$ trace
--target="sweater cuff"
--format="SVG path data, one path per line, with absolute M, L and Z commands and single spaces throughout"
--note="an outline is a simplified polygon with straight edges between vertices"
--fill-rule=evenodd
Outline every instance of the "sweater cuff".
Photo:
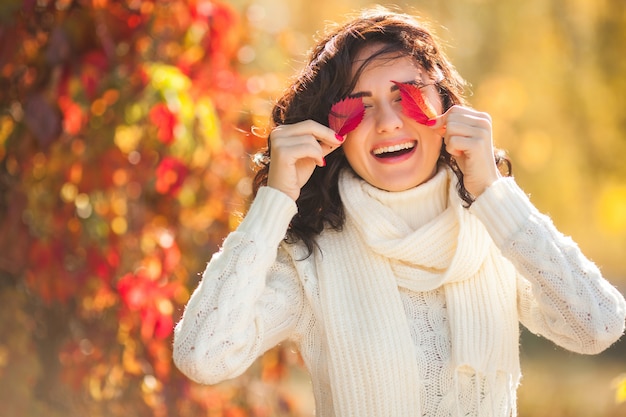
M 289 225 L 293 217 L 297 212 L 297 207 L 295 202 L 288 196 L 282 192 L 267 186 L 260 188 L 248 211 L 237 230 L 266 241 L 273 246 L 277 246 L 284 238 Z
M 504 177 L 499 179 L 484 191 L 473 203 L 469 209 L 484 225 L 497 246 L 500 247 L 517 232 L 524 227 L 524 225 L 533 215 L 537 214 L 537 210 L 524 192 L 516 183 L 512 177 Z

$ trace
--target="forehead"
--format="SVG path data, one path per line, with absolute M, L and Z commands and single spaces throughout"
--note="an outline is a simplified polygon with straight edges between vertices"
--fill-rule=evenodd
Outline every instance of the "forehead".
M 369 78 L 378 76 L 387 77 L 387 81 L 401 77 L 410 77 L 403 81 L 422 77 L 423 69 L 415 59 L 400 52 L 380 52 L 384 48 L 384 44 L 372 44 L 364 47 L 357 53 L 352 63 L 352 74 L 356 79 L 356 85 L 361 84 Z

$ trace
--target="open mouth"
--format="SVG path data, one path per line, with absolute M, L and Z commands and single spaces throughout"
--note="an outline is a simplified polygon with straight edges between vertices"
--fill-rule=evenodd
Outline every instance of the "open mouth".
M 389 158 L 398 157 L 409 153 L 416 147 L 417 143 L 416 141 L 407 141 L 395 145 L 379 147 L 372 150 L 372 154 L 377 158 Z

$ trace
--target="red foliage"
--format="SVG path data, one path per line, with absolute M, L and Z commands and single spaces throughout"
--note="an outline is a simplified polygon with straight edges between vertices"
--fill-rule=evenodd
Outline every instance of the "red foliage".
M 392 81 L 398 87 L 401 94 L 403 112 L 408 116 L 414 119 L 419 123 L 430 126 L 434 125 L 436 122 L 434 119 L 437 115 L 436 111 L 424 96 L 420 88 L 411 83 L 407 83 Z
M 105 79 L 105 75 L 108 69 L 109 61 L 103 50 L 96 50 L 88 53 L 84 56 L 80 67 L 81 71 L 80 78 L 82 83 L 82 87 L 89 100 L 95 99 L 98 92 L 101 81 Z
M 179 159 L 171 156 L 166 156 L 159 164 L 156 170 L 156 191 L 162 194 L 168 194 L 173 196 L 177 195 L 181 188 L 185 179 L 189 173 L 189 170 L 185 163 Z
M 174 131 L 177 121 L 176 115 L 170 111 L 165 103 L 158 103 L 150 110 L 149 115 L 150 120 L 157 128 L 157 138 L 166 145 L 170 145 L 174 139 Z
M 335 131 L 338 135 L 343 136 L 355 129 L 360 123 L 364 116 L 365 110 L 362 98 L 360 97 L 349 97 L 336 103 L 332 106 L 329 116 L 329 127 Z
M 59 107 L 63 115 L 63 130 L 70 135 L 76 135 L 80 133 L 87 119 L 87 116 L 81 106 L 74 102 L 73 102 L 71 98 L 61 96 L 58 101 Z
M 236 55 L 241 45 L 242 27 L 238 14 L 230 5 L 214 0 L 184 0 L 121 1 L 86 1 L 24 2 L 14 8 L 12 25 L 0 28 L 0 194 L 0 269 L 3 281 L 0 297 L 20 293 L 10 319 L 21 317 L 32 326 L 6 326 L 0 314 L 3 337 L 32 356 L 32 370 L 3 381 L 4 362 L 0 361 L 0 388 L 8 393 L 14 387 L 27 387 L 20 398 L 35 414 L 56 415 L 57 404 L 64 403 L 63 415 L 123 416 L 214 415 L 206 410 L 218 403 L 224 415 L 250 415 L 252 407 L 244 397 L 209 387 L 195 396 L 192 382 L 172 370 L 171 333 L 199 271 L 233 225 L 225 201 L 243 207 L 245 197 L 236 191 L 241 179 L 249 173 L 245 155 L 253 153 L 258 145 L 235 129 L 248 130 L 250 121 L 242 117 L 241 107 L 246 91 L 246 81 L 236 68 Z M 275 379 L 284 374 L 280 363 L 272 362 L 263 374 Z M 206 112 L 215 111 L 208 120 L 219 120 L 224 129 L 209 129 Z M 17 415 L 0 403 L 0 415 Z M 208 392 L 220 401 L 209 404 L 205 399 Z M 225 146 L 241 139 L 243 146 Z
M 87 250 L 87 256 L 86 261 L 89 266 L 91 271 L 101 280 L 106 284 L 110 283 L 111 279 L 120 263 L 120 254 L 112 248 L 104 249 L 96 248 L 92 247 Z
M 173 328 L 172 307 L 170 300 L 173 296 L 179 284 L 163 282 L 148 276 L 145 272 L 141 271 L 134 273 L 127 273 L 117 282 L 117 288 L 124 308 L 122 312 L 126 309 L 130 312 L 139 312 L 141 321 L 140 334 L 142 339 L 147 342 L 154 338 L 163 339 L 170 336 Z

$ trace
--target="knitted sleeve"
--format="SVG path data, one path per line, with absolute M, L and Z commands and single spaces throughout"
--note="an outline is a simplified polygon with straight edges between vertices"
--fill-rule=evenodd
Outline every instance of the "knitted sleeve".
M 514 265 L 518 272 L 518 306 L 521 323 L 532 332 L 543 336 L 566 349 L 580 353 L 590 354 L 599 353 L 617 340 L 623 334 L 626 311 L 626 304 L 621 293 L 603 278 L 597 266 L 584 256 L 575 242 L 558 231 L 548 217 L 538 212 L 526 195 L 511 178 L 501 178 L 486 190 L 474 203 L 470 209 L 483 223 L 504 256 Z
M 248 213 L 239 227 L 226 238 L 220 251 L 212 257 L 202 277 L 201 281 L 189 300 L 182 318 L 176 325 L 174 333 L 173 358 L 177 367 L 191 379 L 201 383 L 212 384 L 241 375 L 263 352 L 290 336 L 296 324 L 304 301 L 303 290 L 296 277 L 293 266 L 285 256 L 277 258 L 277 249 L 296 210 L 295 203 L 286 195 L 268 187 L 263 187 L 259 191 Z

